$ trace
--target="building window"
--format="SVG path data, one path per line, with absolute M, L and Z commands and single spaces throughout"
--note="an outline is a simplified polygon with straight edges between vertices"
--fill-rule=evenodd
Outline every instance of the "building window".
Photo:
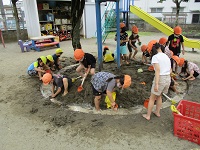
M 184 7 L 180 7 L 179 12 L 184 12 Z M 176 12 L 176 8 L 172 8 L 172 12 L 175 13 Z
M 200 2 L 200 0 L 195 0 L 195 2 Z
M 200 24 L 200 14 L 193 14 L 192 19 L 192 23 L 195 23 Z
M 151 8 L 151 13 L 161 13 L 163 10 L 163 8 Z

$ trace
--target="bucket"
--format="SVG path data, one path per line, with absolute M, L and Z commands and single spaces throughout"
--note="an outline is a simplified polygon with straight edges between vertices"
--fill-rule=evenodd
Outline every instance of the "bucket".
M 144 107 L 147 108 L 148 108 L 149 99 L 146 99 L 144 102 Z

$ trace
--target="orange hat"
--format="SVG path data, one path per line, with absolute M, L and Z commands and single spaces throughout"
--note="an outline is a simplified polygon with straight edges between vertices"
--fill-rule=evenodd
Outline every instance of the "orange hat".
M 125 26 L 125 25 L 122 21 L 120 24 L 120 28 L 126 27 Z
M 49 73 L 45 73 L 42 78 L 42 79 L 44 85 L 48 85 L 49 83 L 52 79 L 52 75 Z
M 133 26 L 132 28 L 132 32 L 136 34 L 138 33 L 138 29 L 137 26 Z
M 103 50 L 104 49 L 109 49 L 109 47 L 108 46 L 104 46 Z
M 82 49 L 76 49 L 74 52 L 74 58 L 76 61 L 80 61 L 84 56 L 85 54 Z
M 180 60 L 178 65 L 181 67 L 182 67 L 185 61 L 185 59 L 183 58 L 178 59 Z
M 122 87 L 122 88 L 126 88 L 130 86 L 131 84 L 131 77 L 128 75 L 124 75 L 124 83 Z
M 160 37 L 159 44 L 160 44 L 164 45 L 167 41 L 168 40 L 164 37 L 162 37 L 161 39 Z
M 173 54 L 172 59 L 176 61 L 177 64 L 181 63 L 180 62 L 180 58 L 178 56 L 174 55 Z
M 148 67 L 148 71 L 154 71 L 154 69 L 153 65 L 152 65 Z
M 157 40 L 152 40 L 148 43 L 148 47 L 147 51 L 150 53 L 154 44 L 157 43 Z
M 180 26 L 176 26 L 174 29 L 174 33 L 178 35 L 180 35 L 182 32 L 182 30 Z
M 172 57 L 174 54 L 170 49 L 170 53 Z
M 141 47 L 141 51 L 144 52 L 146 51 L 148 47 L 146 46 L 148 45 L 142 45 Z

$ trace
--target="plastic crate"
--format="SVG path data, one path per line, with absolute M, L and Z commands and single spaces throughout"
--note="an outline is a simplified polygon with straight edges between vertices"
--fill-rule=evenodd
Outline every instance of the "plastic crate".
M 177 107 L 178 111 L 183 115 L 176 114 L 178 113 L 173 113 L 174 117 L 174 135 L 180 138 L 188 140 L 195 143 L 200 144 L 200 103 L 193 102 L 185 100 L 181 100 L 178 105 Z

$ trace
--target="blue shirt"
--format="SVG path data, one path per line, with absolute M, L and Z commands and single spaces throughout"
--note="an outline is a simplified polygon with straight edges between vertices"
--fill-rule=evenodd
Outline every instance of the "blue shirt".
M 27 71 L 32 70 L 34 70 L 34 68 L 38 67 L 38 62 L 36 62 L 38 61 L 34 62 L 28 67 Z

